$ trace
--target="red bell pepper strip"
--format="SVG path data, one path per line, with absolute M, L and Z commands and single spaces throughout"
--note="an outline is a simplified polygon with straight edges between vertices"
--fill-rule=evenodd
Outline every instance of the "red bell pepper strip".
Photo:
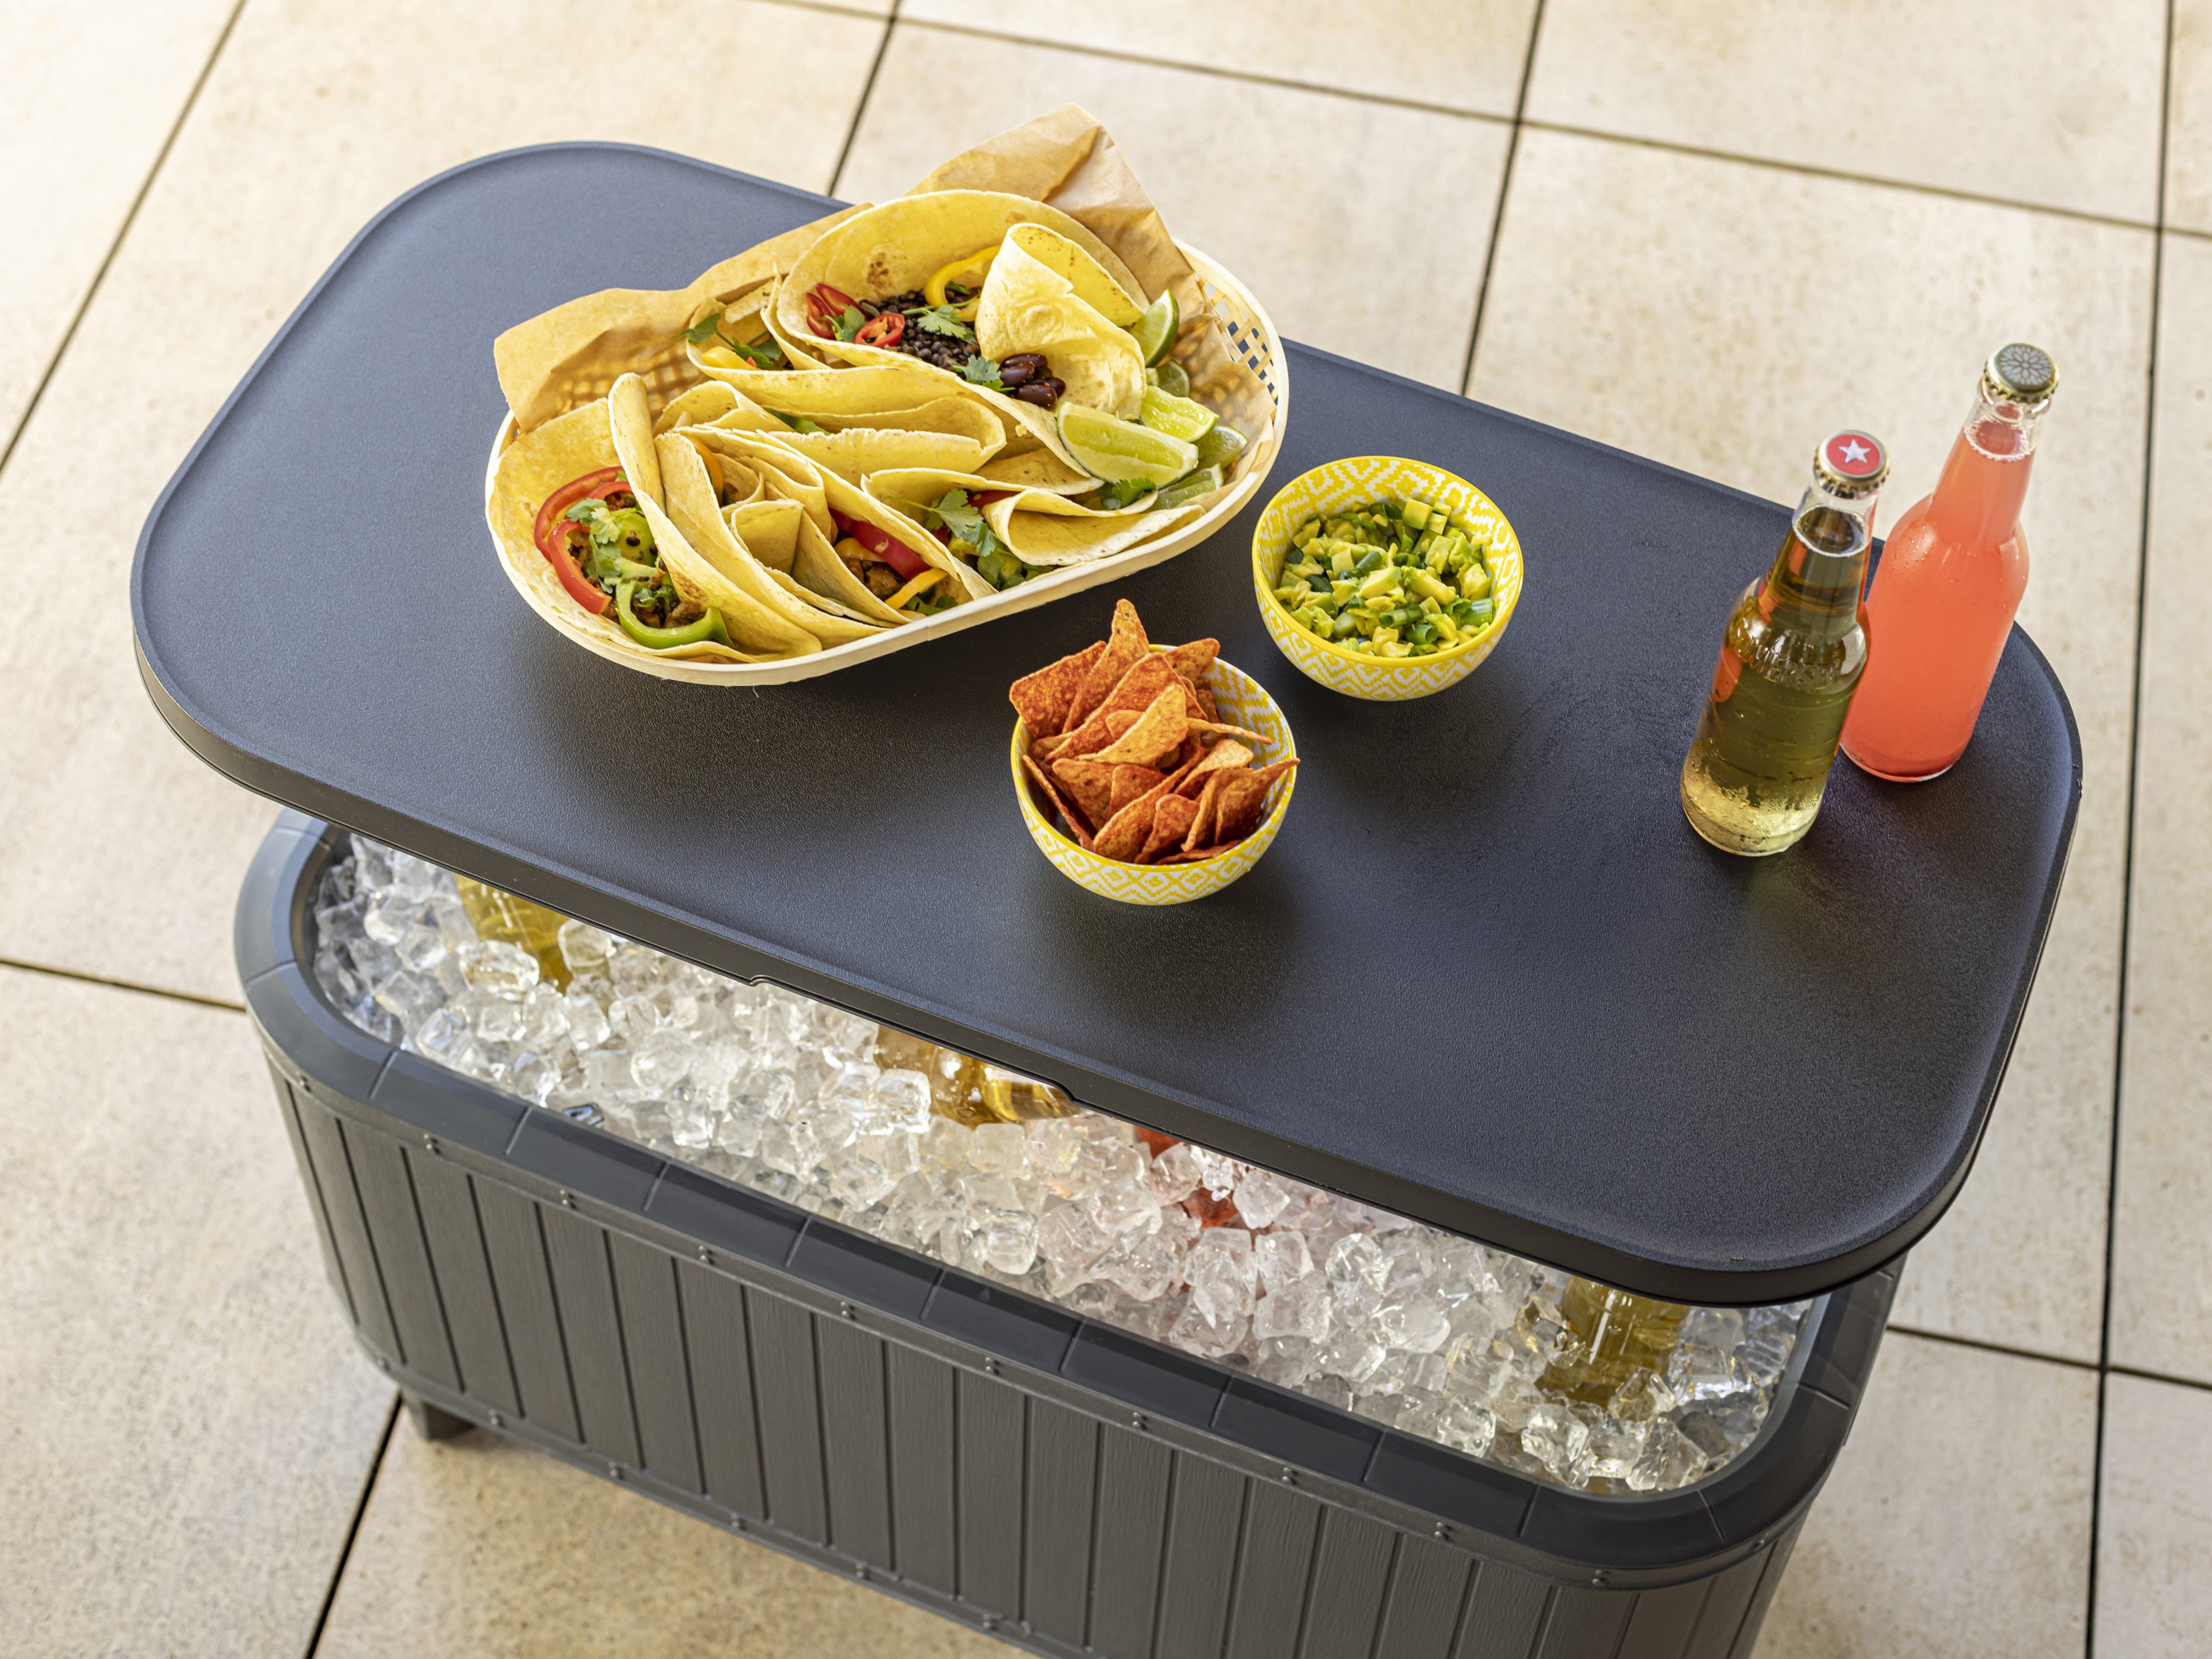
M 831 516 L 842 533 L 853 538 L 874 556 L 892 567 L 902 579 L 910 579 L 933 567 L 916 552 L 875 525 L 854 519 L 834 509 Z
M 622 469 L 617 467 L 600 470 L 574 481 L 550 495 L 538 513 L 534 527 L 534 543 L 554 568 L 564 589 L 590 614 L 604 615 L 611 602 L 608 595 L 585 575 L 568 546 L 568 526 L 564 514 L 577 502 L 611 493 L 610 485 L 628 489 Z
M 855 338 L 858 343 L 890 349 L 896 347 L 902 340 L 905 329 L 904 316 L 897 312 L 886 312 L 868 321 L 857 331 Z

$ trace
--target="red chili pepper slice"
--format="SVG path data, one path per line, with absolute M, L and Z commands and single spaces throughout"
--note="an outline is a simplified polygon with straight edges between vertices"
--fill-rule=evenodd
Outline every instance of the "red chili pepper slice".
M 842 317 L 847 311 L 855 308 L 856 301 L 827 283 L 817 283 L 806 297 L 809 329 L 818 337 L 829 338 L 835 337 L 831 319 Z
M 886 312 L 866 323 L 857 332 L 855 337 L 858 343 L 886 348 L 895 348 L 900 343 L 905 331 L 905 320 L 902 313 Z
M 607 495 L 611 485 L 627 485 L 621 468 L 602 469 L 574 481 L 550 495 L 540 508 L 534 524 L 534 543 L 555 570 L 565 591 L 591 614 L 604 615 L 611 602 L 609 596 L 584 574 L 569 546 L 570 526 L 565 518 L 568 509 L 580 501 Z

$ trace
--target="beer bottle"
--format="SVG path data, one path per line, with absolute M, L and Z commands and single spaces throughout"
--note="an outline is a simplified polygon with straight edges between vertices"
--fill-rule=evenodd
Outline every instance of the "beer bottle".
M 1866 433 L 1845 430 L 1829 436 L 1817 451 L 1813 476 L 1768 573 L 1746 588 L 1728 620 L 1709 693 L 1680 777 L 1680 804 L 1693 830 L 1717 848 L 1750 857 L 1779 853 L 1802 839 L 1816 817 L 1854 690 L 1864 670 L 1869 647 L 1861 602 L 1877 495 L 1888 467 L 1883 446 Z

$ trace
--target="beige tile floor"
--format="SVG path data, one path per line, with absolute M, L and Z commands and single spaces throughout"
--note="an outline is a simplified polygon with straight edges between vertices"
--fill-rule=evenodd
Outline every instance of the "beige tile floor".
M 131 665 L 125 585 L 137 529 L 165 480 L 263 343 L 356 228 L 406 185 L 473 155 L 560 137 L 629 138 L 851 197 L 899 191 L 950 149 L 1072 97 L 1105 117 L 1183 235 L 1254 279 L 1290 334 L 1778 498 L 1795 495 L 1813 439 L 1846 422 L 1882 431 L 1899 453 L 1890 517 L 1929 485 L 1985 350 L 2014 336 L 2050 344 L 2067 372 L 2029 514 L 2037 570 L 2022 619 L 2060 669 L 2081 726 L 2087 772 L 2080 835 L 2039 987 L 1975 1180 L 1913 1260 L 1869 1399 L 1767 1623 L 1766 1659 L 1906 1654 L 2185 1656 L 2212 1638 L 2212 856 L 2201 828 L 2212 781 L 2212 0 L 1923 5 L 1634 0 L 1222 0 L 1179 18 L 1120 0 L 339 3 L 336 0 L 0 0 L 11 94 L 0 179 L 13 235 L 0 295 L 0 486 L 66 501 L 48 555 L 100 599 L 73 629 L 27 606 L 0 621 L 0 685 L 21 715 L 0 727 L 0 965 L 13 1031 L 0 1066 L 0 1652 L 981 1654 L 981 1639 L 510 1448 L 389 1436 L 390 1394 L 341 1339 L 228 966 L 228 907 L 270 808 L 207 772 L 161 728 Z M 132 1300 L 136 1263 L 190 1258 L 195 1294 L 156 1309 Z M 94 1208 L 93 1164 L 142 1174 L 126 1213 Z M 159 1168 L 133 1151 L 153 1113 L 188 1131 Z

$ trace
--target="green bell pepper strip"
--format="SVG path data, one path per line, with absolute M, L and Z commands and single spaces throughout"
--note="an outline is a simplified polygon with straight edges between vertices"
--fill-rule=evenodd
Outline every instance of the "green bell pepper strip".
M 633 641 L 651 650 L 670 650 L 710 641 L 729 647 L 732 642 L 719 611 L 709 609 L 697 620 L 678 628 L 656 628 L 639 621 L 633 610 L 633 597 L 640 583 L 623 580 L 617 587 L 616 609 L 621 628 Z

